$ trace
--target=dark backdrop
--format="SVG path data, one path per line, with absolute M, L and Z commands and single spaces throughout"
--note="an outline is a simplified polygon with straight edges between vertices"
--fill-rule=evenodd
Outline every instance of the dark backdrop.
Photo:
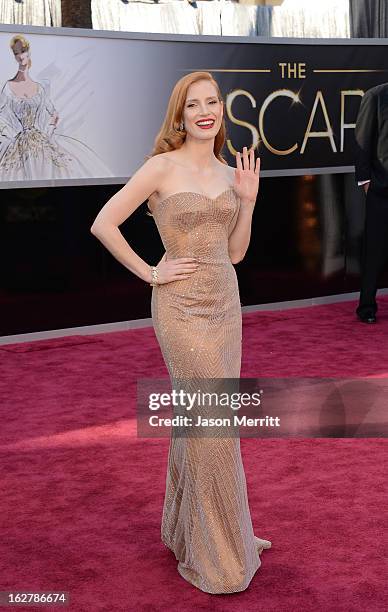
M 5 335 L 150 317 L 151 287 L 131 273 L 114 259 L 88 230 L 101 207 L 120 186 L 80 187 L 5 190 L 1 191 L 0 220 L 1 277 L 0 282 L 0 335 Z M 255 209 L 250 248 L 244 260 L 236 266 L 243 306 L 348 292 L 359 288 L 359 259 L 364 210 L 364 198 L 361 190 L 356 187 L 353 175 L 332 175 L 274 178 L 262 178 L 259 198 Z M 153 218 L 146 214 L 145 202 L 120 228 L 130 244 L 147 263 L 155 265 L 164 251 Z M 388 280 L 383 278 L 381 286 Z

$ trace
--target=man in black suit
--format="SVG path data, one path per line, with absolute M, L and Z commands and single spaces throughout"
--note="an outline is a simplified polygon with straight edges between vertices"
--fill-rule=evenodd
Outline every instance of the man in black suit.
M 359 304 L 356 312 L 361 321 L 367 323 L 375 323 L 377 308 L 376 298 L 378 279 L 388 255 L 388 82 L 367 90 L 362 99 L 355 128 L 356 148 L 356 157 L 355 161 L 356 179 L 366 192 L 366 210 L 361 273 L 361 287 Z

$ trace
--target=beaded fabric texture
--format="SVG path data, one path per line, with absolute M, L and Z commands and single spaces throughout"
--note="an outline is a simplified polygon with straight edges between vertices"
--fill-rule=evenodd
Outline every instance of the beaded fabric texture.
M 232 187 L 213 199 L 195 192 L 178 192 L 153 206 L 149 205 L 166 251 L 167 260 L 182 257 L 196 257 L 200 267 L 189 278 L 155 286 L 152 291 L 151 311 L 156 336 L 174 388 L 182 387 L 182 380 L 186 391 L 197 391 L 199 379 L 239 379 L 241 365 L 242 319 L 237 277 L 228 252 L 228 238 L 236 224 L 241 201 Z M 181 576 L 204 592 L 216 594 L 237 592 L 246 589 L 261 563 L 259 555 L 264 548 L 270 548 L 271 542 L 254 537 L 247 496 L 246 480 L 241 455 L 239 437 L 223 437 L 221 433 L 210 438 L 197 432 L 186 437 L 171 435 L 161 531 L 162 542 L 175 553 Z

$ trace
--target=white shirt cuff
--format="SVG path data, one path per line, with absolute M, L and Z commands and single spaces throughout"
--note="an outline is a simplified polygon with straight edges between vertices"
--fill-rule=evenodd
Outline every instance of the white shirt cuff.
M 360 186 L 370 182 L 370 180 L 366 180 L 362 181 L 358 181 L 358 185 Z

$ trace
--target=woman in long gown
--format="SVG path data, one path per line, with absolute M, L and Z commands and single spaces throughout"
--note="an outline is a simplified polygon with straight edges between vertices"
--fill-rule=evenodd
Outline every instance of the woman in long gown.
M 18 66 L 17 74 L 5 83 L 0 93 L 0 181 L 16 181 L 49 179 L 101 177 L 109 176 L 113 174 L 94 151 L 84 143 L 77 139 L 57 132 L 59 116 L 50 96 L 50 85 L 48 81 L 37 82 L 30 77 L 31 58 L 30 43 L 23 35 L 16 35 L 11 39 L 10 46 Z
M 122 189 L 103 207 L 90 230 L 124 266 L 153 286 L 151 307 L 155 331 L 174 388 L 197 389 L 201 379 L 206 383 L 223 379 L 239 379 L 241 364 L 241 310 L 237 278 L 233 265 L 242 260 L 249 245 L 252 215 L 259 186 L 260 160 L 255 161 L 253 149 L 236 154 L 236 169 L 228 166 L 221 154 L 225 139 L 224 106 L 218 85 L 209 72 L 195 72 L 182 77 L 174 87 L 163 123 L 150 157 Z M 208 593 L 230 593 L 245 590 L 261 563 L 260 554 L 264 548 L 270 548 L 271 542 L 254 536 L 248 502 L 245 475 L 241 457 L 239 436 L 227 437 L 216 431 L 209 437 L 200 429 L 194 433 L 171 435 L 161 533 L 164 544 L 173 551 L 178 561 L 178 571 L 188 582 Z M 166 251 L 157 266 L 149 266 L 129 247 L 118 227 L 146 199 L 153 215 Z M 197 413 L 209 416 L 204 408 L 197 408 Z

